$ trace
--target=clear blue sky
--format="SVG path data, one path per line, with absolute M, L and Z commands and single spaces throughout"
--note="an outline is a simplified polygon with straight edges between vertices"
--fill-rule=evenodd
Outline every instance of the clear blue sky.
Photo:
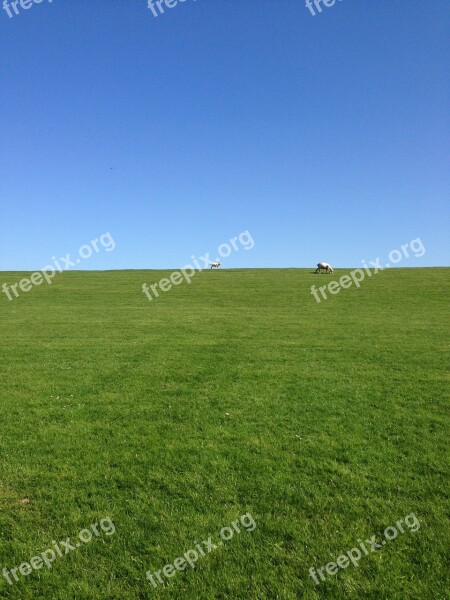
M 0 9 L 1 86 L 0 91 L 0 270 L 35 270 L 109 231 L 117 244 L 114 252 L 101 252 L 79 265 L 85 269 L 175 268 L 208 251 L 217 256 L 216 247 L 247 229 L 256 241 L 253 251 L 234 253 L 223 264 L 227 267 L 309 267 L 323 259 L 338 267 L 359 266 L 362 259 L 371 260 L 420 236 L 427 250 L 422 258 L 402 262 L 399 266 L 448 265 L 449 121 L 446 115 L 449 92 L 446 74 L 450 5 L 447 0 L 343 0 L 313 17 L 302 0 L 187 0 L 155 19 L 144 0 L 45 0 L 11 18 Z

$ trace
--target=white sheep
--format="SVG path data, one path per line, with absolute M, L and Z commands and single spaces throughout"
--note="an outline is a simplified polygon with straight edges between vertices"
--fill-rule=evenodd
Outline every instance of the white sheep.
M 334 273 L 334 270 L 329 263 L 324 262 L 320 262 L 317 264 L 317 268 L 315 272 L 316 273 L 320 273 L 322 269 L 326 271 L 328 273 Z

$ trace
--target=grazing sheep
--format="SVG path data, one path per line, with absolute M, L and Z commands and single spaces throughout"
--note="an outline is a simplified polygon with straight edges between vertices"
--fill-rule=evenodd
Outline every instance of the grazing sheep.
M 321 273 L 321 271 L 322 269 L 326 271 L 328 273 L 334 273 L 334 271 L 330 264 L 329 264 L 325 262 L 320 262 L 317 264 L 317 268 L 315 272 L 316 273 Z

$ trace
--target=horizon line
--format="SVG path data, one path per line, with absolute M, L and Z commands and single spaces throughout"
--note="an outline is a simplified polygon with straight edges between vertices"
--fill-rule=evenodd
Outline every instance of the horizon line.
M 70 272 L 77 273 L 85 273 L 90 272 L 95 273 L 112 272 L 135 271 L 177 271 L 186 267 L 185 266 L 181 267 L 171 268 L 134 268 L 112 269 L 67 269 L 59 272 L 62 273 L 66 273 Z M 219 270 L 241 271 L 248 270 L 305 270 L 314 269 L 314 267 L 234 267 L 226 268 L 226 267 Z M 423 269 L 450 268 L 450 265 L 434 265 L 432 266 L 397 266 L 384 267 L 383 271 L 391 270 L 410 269 Z M 41 272 L 45 269 L 39 269 L 15 270 L 11 269 L 5 270 L 0 270 L 0 273 L 28 273 Z M 334 270 L 350 270 L 360 268 L 361 266 L 357 267 L 334 267 Z M 202 269 L 195 269 L 196 272 L 210 271 L 212 269 L 206 268 Z M 377 267 L 372 267 L 368 270 L 373 270 Z

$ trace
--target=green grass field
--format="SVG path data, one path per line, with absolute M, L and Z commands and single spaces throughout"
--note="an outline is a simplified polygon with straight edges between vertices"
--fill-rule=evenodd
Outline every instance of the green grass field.
M 0 569 L 17 567 L 52 547 L 53 540 L 76 540 L 80 531 L 110 516 L 116 533 L 101 535 L 40 569 L 10 584 L 0 576 L 0 597 L 18 599 L 292 599 L 447 599 L 449 595 L 446 555 L 448 548 L 448 480 L 446 376 L 448 349 L 448 284 L 450 269 L 389 269 L 317 305 L 310 292 L 310 285 L 332 281 L 345 273 L 313 275 L 311 270 L 227 270 L 198 273 L 190 285 L 183 283 L 150 303 L 141 290 L 142 282 L 154 283 L 167 273 L 159 271 L 66 272 L 10 302 L 1 294 Z M 219 531 L 249 512 L 257 526 L 252 532 L 244 530 L 155 589 L 146 578 L 146 571 L 158 571 L 210 536 L 219 541 Z M 372 536 L 384 540 L 383 531 L 413 512 L 421 526 L 416 532 L 408 529 L 382 547 L 316 585 L 308 573 L 309 567 L 321 568 Z M 15 283 L 27 274 L 2 272 L 0 282 Z

